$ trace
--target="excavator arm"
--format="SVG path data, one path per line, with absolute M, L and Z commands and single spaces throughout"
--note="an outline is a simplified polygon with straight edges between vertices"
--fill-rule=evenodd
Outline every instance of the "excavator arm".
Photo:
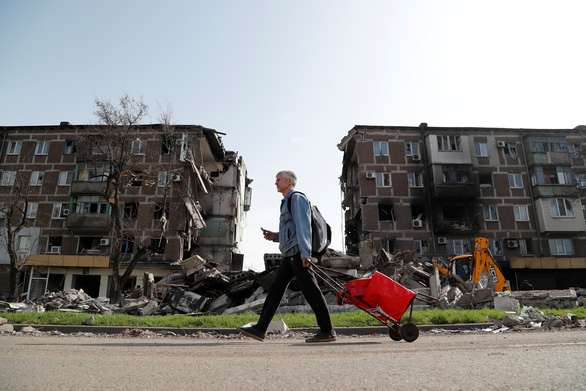
M 473 273 L 471 278 L 474 283 L 478 283 L 483 272 L 485 272 L 495 285 L 496 291 L 500 292 L 505 290 L 510 291 L 510 282 L 504 278 L 500 269 L 490 254 L 488 246 L 490 242 L 485 238 L 480 237 L 475 240 L 474 255 L 474 264 Z

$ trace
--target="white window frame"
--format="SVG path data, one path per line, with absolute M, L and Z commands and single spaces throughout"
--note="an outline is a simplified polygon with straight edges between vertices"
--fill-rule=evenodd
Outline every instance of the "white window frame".
M 30 182 L 30 186 L 42 186 L 42 184 L 44 177 L 44 172 L 42 171 L 34 171 L 31 173 Z
M 446 248 L 448 249 L 448 253 L 452 253 L 457 255 L 472 254 L 472 249 L 469 240 L 455 239 L 449 239 L 446 244 Z
M 489 157 L 488 150 L 488 144 L 485 142 L 476 142 L 474 143 L 475 155 L 477 157 Z
M 574 253 L 572 239 L 549 239 L 549 244 L 551 255 L 573 255 Z
M 483 208 L 484 220 L 487 221 L 499 221 L 498 214 L 498 209 L 496 205 L 484 205 Z
M 60 171 L 59 174 L 57 186 L 69 186 L 72 184 L 73 180 L 74 172 L 68 171 Z
M 514 188 L 518 189 L 519 188 L 523 188 L 523 186 L 521 174 L 517 173 L 512 173 L 514 174 L 508 174 L 508 179 L 510 188 Z
M 550 200 L 551 216 L 557 218 L 571 218 L 575 217 L 573 209 L 573 203 L 571 199 L 561 198 L 552 198 Z
M 65 155 L 69 155 L 74 154 L 75 146 L 75 141 L 73 140 L 65 140 L 64 145 L 63 154 Z
M 375 173 L 376 179 L 376 187 L 387 188 L 392 188 L 391 173 L 387 172 L 377 172 Z
M 16 246 L 16 250 L 19 251 L 23 251 L 30 252 L 32 248 L 32 237 L 28 235 L 21 235 L 17 237 Z
M 64 219 L 67 217 L 63 213 L 64 210 L 68 210 L 69 208 L 69 204 L 67 203 L 53 203 L 52 219 Z
M 21 151 L 22 145 L 22 141 L 9 141 L 6 155 L 19 155 Z
M 38 211 L 38 203 L 36 202 L 28 202 L 27 206 L 26 217 L 27 218 L 36 218 Z
M 39 141 L 37 144 L 35 151 L 35 155 L 48 155 L 49 150 L 50 146 L 50 141 Z
M 410 172 L 408 172 L 408 186 L 412 188 L 420 188 L 424 187 L 423 182 L 423 177 L 422 173 Z
M 437 135 L 438 151 L 462 151 L 461 144 L 461 139 L 459 135 Z
M 414 245 L 413 250 L 414 248 L 414 254 L 420 255 L 424 254 L 423 250 L 425 247 L 425 252 L 426 254 L 429 250 L 429 240 L 415 240 L 413 241 Z
M 408 141 L 404 143 L 405 149 L 405 155 L 408 156 L 419 155 L 419 147 L 418 142 L 414 142 Z
M 389 152 L 388 143 L 387 141 L 374 141 L 373 144 L 373 150 L 374 156 L 389 156 Z
M 515 221 L 530 221 L 529 216 L 528 209 L 527 205 L 514 205 L 513 208 Z
M 147 142 L 146 140 L 141 140 L 137 139 L 137 140 L 132 141 L 132 154 L 137 155 L 144 155 L 146 154 Z
M 534 253 L 532 247 L 531 245 L 531 251 L 529 251 L 527 244 L 527 243 L 531 243 L 531 239 L 518 239 L 520 255 L 533 255 Z
M 493 256 L 499 256 L 503 255 L 503 249 L 502 240 L 498 239 L 490 239 L 489 242 L 489 248 Z
M 13 186 L 15 182 L 17 172 L 15 171 L 4 171 L 2 174 L 2 178 L 0 184 L 2 186 Z

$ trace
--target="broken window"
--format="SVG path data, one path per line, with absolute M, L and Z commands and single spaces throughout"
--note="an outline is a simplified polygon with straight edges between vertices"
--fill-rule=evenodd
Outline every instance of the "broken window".
M 72 203 L 73 213 L 86 214 L 110 214 L 110 206 L 108 202 L 101 196 L 72 196 Z
M 143 175 L 144 174 L 140 171 L 134 171 L 131 173 L 130 186 L 141 186 L 144 180 Z
M 43 181 L 44 176 L 44 172 L 40 171 L 33 171 L 30 178 L 30 186 L 41 186 Z
M 417 142 L 406 142 L 404 143 L 405 149 L 405 155 L 408 156 L 419 155 L 419 147 Z
M 101 249 L 100 241 L 102 237 L 80 237 L 79 239 L 77 253 L 99 253 Z
M 62 236 L 50 236 L 48 237 L 47 248 L 47 253 L 51 253 L 58 254 L 61 252 L 62 238 Z
M 414 240 L 414 253 L 418 255 L 427 254 L 428 252 L 429 245 L 429 241 L 427 240 Z
M 376 172 L 376 186 L 379 187 L 390 187 L 392 186 L 391 181 L 391 174 L 387 172 Z
M 63 154 L 65 155 L 74 154 L 76 151 L 75 144 L 74 140 L 65 140 L 64 145 Z
M 479 183 L 480 187 L 492 187 L 492 174 L 490 173 L 479 173 Z
M 461 151 L 460 136 L 454 135 L 455 136 L 443 135 L 437 135 L 438 149 L 440 151 Z
M 471 167 L 462 165 L 442 165 L 443 183 L 446 184 L 450 184 L 467 183 L 471 177 Z
M 489 242 L 489 249 L 492 255 L 498 256 L 503 254 L 502 249 L 502 241 L 499 239 L 490 239 Z
M 374 151 L 374 156 L 388 156 L 389 154 L 388 147 L 388 143 L 385 141 L 374 141 L 373 145 Z
M 177 137 L 168 135 L 163 135 L 162 138 L 161 154 L 165 155 L 174 153 L 176 144 Z
M 124 206 L 123 214 L 124 218 L 135 219 L 137 218 L 138 212 L 138 203 L 134 202 L 130 202 L 132 203 L 125 203 Z
M 394 221 L 394 205 L 390 204 L 380 204 L 378 205 L 379 215 L 379 221 Z
M 530 239 L 519 239 L 518 241 L 521 255 L 533 255 L 534 253 L 533 254 L 532 240 Z
M 448 253 L 451 254 L 462 255 L 471 253 L 471 249 L 470 242 L 469 240 L 465 240 L 458 239 L 454 240 L 447 240 L 447 244 L 446 242 Z
M 395 250 L 395 241 L 390 239 L 381 239 L 380 244 L 381 242 L 381 248 L 389 252 L 394 252 Z
M 504 149 L 504 153 L 505 157 L 508 157 L 512 159 L 516 159 L 518 155 L 517 152 L 517 148 L 515 143 L 507 143 Z
M 133 252 L 134 245 L 134 241 L 133 238 L 126 238 L 122 246 L 122 253 L 129 254 Z
M 574 217 L 573 207 L 571 199 L 550 199 L 551 212 L 553 217 Z
M 164 238 L 151 238 L 151 248 L 153 249 L 157 249 L 152 251 L 152 254 L 164 254 L 166 241 Z

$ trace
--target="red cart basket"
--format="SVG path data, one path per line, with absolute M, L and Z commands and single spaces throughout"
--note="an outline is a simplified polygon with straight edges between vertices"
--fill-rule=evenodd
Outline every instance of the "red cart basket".
M 366 312 L 388 327 L 390 338 L 396 341 L 404 340 L 408 342 L 413 342 L 419 337 L 419 331 L 416 325 L 410 322 L 415 298 L 430 303 L 436 301 L 435 298 L 411 291 L 393 280 L 382 273 L 376 272 L 370 277 L 353 280 L 343 286 L 339 284 L 325 272 L 324 268 L 317 265 L 310 265 L 313 274 L 336 291 L 338 304 L 343 305 L 349 303 Z M 410 312 L 408 322 L 404 324 L 399 323 L 401 318 L 410 306 Z

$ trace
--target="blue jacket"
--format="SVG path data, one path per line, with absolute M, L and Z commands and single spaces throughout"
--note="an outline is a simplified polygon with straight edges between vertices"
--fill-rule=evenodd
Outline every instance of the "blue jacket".
M 294 188 L 281 200 L 280 213 L 279 231 L 275 233 L 275 242 L 279 242 L 279 248 L 283 256 L 292 256 L 299 252 L 302 258 L 311 258 L 311 210 L 309 200 L 302 194 L 297 193 L 293 194 Z M 288 201 L 291 196 L 291 214 L 288 209 Z

